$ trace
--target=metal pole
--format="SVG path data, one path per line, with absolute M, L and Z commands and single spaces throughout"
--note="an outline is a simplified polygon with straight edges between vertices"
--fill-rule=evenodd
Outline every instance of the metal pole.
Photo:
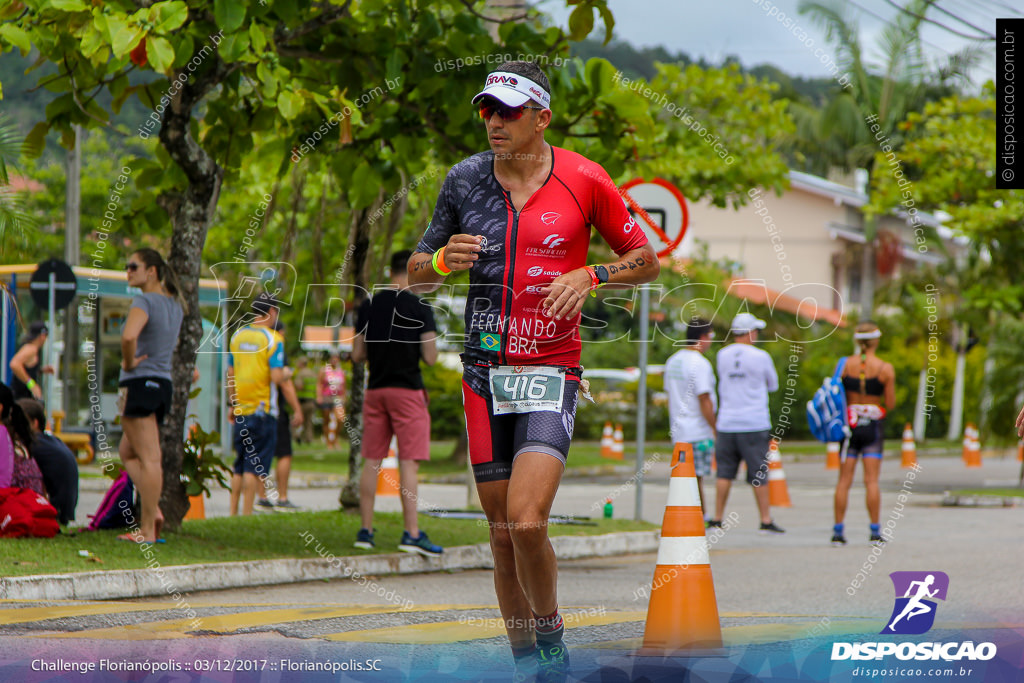
M 635 480 L 636 484 L 636 497 L 634 519 L 642 520 L 642 496 L 643 466 L 645 458 L 646 416 L 647 381 L 648 349 L 649 294 L 649 290 L 645 284 L 640 287 L 641 294 L 640 321 L 639 329 L 640 334 L 639 357 L 638 361 L 640 372 L 637 401 L 637 440 Z
M 221 345 L 220 367 L 221 391 L 221 414 L 225 416 L 220 423 L 225 426 L 221 431 L 221 440 L 222 458 L 227 459 L 231 453 L 233 422 L 234 418 L 233 411 L 229 408 L 230 404 L 226 377 L 229 359 L 228 318 L 228 311 L 226 299 L 221 298 L 222 322 L 220 332 L 216 337 Z M 218 294 L 220 294 L 219 283 L 218 284 Z
M 48 332 L 47 336 L 46 349 L 44 353 L 45 365 L 53 366 L 53 353 L 55 329 L 55 303 L 56 281 L 56 273 L 52 270 L 49 275 L 48 306 Z M 54 408 L 51 402 L 52 393 L 55 376 L 51 376 L 44 378 L 45 384 L 44 398 L 47 412 L 52 412 Z
M 0 360 L 2 360 L 2 368 L 0 368 L 0 379 L 6 384 L 10 384 L 9 374 L 8 355 L 9 350 L 8 343 L 9 296 L 7 290 L 0 288 L 0 294 L 3 298 L 2 305 L 2 324 L 0 324 L 0 328 L 2 328 L 2 337 L 0 337 Z

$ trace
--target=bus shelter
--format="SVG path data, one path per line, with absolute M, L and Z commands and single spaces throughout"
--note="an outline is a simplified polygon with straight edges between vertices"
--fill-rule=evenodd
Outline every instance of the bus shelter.
M 47 410 L 49 417 L 58 410 L 64 413 L 62 431 L 95 435 L 102 430 L 107 434 L 120 434 L 120 427 L 116 423 L 119 373 L 121 361 L 120 334 L 132 300 L 141 290 L 129 286 L 124 272 L 86 267 L 73 267 L 77 282 L 74 297 L 69 306 L 57 312 L 51 325 L 47 310 L 37 307 L 29 293 L 29 283 L 37 264 L 0 266 L 0 280 L 13 297 L 3 295 L 2 328 L 0 332 L 0 380 L 7 384 L 11 382 L 10 360 L 20 346 L 20 332 L 30 323 L 39 320 L 50 324 L 49 339 L 40 362 L 54 367 L 55 375 L 44 376 L 50 400 Z M 220 310 L 225 306 L 225 285 L 217 280 L 201 279 L 199 283 L 199 304 L 203 317 L 204 339 L 197 360 L 199 395 L 189 401 L 187 424 L 198 423 L 206 430 L 226 433 L 225 352 L 214 322 L 206 318 L 228 320 L 227 315 Z

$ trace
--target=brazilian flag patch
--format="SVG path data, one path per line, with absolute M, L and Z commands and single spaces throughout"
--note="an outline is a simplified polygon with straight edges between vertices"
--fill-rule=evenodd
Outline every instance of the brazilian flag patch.
M 501 335 L 496 333 L 483 333 L 481 336 L 481 344 L 484 349 L 492 351 L 499 351 L 501 344 Z

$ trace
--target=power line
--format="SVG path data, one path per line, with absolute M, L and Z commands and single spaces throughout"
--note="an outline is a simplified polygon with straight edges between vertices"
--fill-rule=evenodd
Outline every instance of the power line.
M 915 13 L 891 0 L 883 0 L 888 4 L 903 13 L 915 18 L 938 26 L 949 32 L 961 37 L 972 40 L 994 40 L 994 36 L 990 38 L 986 37 L 970 36 L 935 20 L 927 18 L 926 16 Z M 934 5 L 934 0 L 928 3 L 929 7 Z
M 985 35 L 989 39 L 994 40 L 996 39 L 995 35 L 989 33 L 984 29 L 977 26 L 954 14 L 939 6 L 937 1 L 930 3 L 929 6 L 933 7 L 938 11 L 965 25 L 978 31 Z
M 1020 16 L 1024 16 L 1018 9 L 1005 4 L 1006 3 L 999 2 L 995 0 L 982 0 L 989 4 L 994 5 L 1000 7 Z
M 888 25 L 892 23 L 892 20 L 884 17 L 864 7 L 858 3 L 852 0 L 848 0 L 848 4 L 852 5 L 864 12 Z M 920 38 L 921 42 L 947 55 L 953 54 L 945 48 Z

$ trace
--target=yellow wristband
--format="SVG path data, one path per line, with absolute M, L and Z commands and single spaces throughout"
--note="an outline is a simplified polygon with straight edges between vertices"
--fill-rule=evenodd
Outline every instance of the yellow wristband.
M 26 387 L 30 390 L 34 389 L 37 385 L 37 384 L 35 380 L 30 378 L 28 382 L 26 383 Z
M 445 247 L 443 247 L 435 252 L 432 258 L 432 264 L 435 271 L 439 274 L 446 277 L 447 275 L 451 274 L 452 271 L 445 266 L 444 261 L 444 255 Z

